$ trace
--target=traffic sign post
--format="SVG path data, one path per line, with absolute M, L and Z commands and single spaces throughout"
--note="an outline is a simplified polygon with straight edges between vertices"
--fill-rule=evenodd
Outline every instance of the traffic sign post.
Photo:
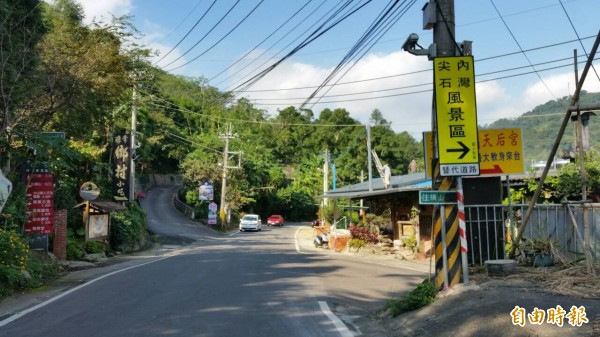
M 478 150 L 477 117 L 475 94 L 474 60 L 472 56 L 461 56 L 459 57 L 439 57 L 434 59 L 434 84 L 436 104 L 437 136 L 437 141 L 441 176 L 478 176 L 480 172 Z
M 424 205 L 436 205 L 453 204 L 457 204 L 457 198 L 456 191 L 448 191 L 433 190 L 429 191 L 419 191 L 419 204 Z

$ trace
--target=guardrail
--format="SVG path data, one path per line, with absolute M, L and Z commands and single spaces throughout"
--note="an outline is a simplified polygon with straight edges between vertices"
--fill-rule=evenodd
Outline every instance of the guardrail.
M 190 219 L 193 220 L 195 219 L 195 210 L 184 203 L 178 199 L 176 195 L 174 195 L 173 198 L 173 203 L 175 208 L 180 212 Z

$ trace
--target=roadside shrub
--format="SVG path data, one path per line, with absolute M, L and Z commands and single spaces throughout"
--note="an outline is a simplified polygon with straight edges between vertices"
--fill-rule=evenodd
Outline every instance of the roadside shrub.
M 13 230 L 4 230 L 0 229 L 0 265 L 20 269 L 24 269 L 26 265 L 29 252 L 28 244 Z
M 352 238 L 349 243 L 349 247 L 359 249 L 365 246 L 366 244 L 365 240 L 357 238 Z
M 116 213 L 112 215 L 110 239 L 111 248 L 116 251 L 120 251 L 131 252 L 142 247 L 146 243 L 147 235 L 146 229 L 145 214 L 139 205 L 135 203 L 129 203 L 127 211 Z
M 0 264 L 0 298 L 10 295 L 16 291 L 31 289 L 39 286 L 50 280 L 55 279 L 63 273 L 63 269 L 58 262 L 52 260 L 44 253 L 40 253 L 36 251 L 29 251 L 24 268 Z
M 84 242 L 83 247 L 84 251 L 89 254 L 94 254 L 104 252 L 106 251 L 104 243 L 99 241 L 86 241 L 88 242 Z
M 80 260 L 82 259 L 84 255 L 84 251 L 82 247 L 81 241 L 79 239 L 72 237 L 68 237 L 67 239 L 66 254 L 66 259 L 68 260 L 75 261 Z
M 366 243 L 377 243 L 379 242 L 378 238 L 378 234 L 377 230 L 371 230 L 371 227 L 363 226 L 358 226 L 353 224 L 349 227 L 352 238 L 360 239 L 364 241 Z
M 414 232 L 412 235 L 404 238 L 402 240 L 406 248 L 410 249 L 411 251 L 416 252 L 418 244 L 416 239 L 416 235 Z
M 31 288 L 39 286 L 50 280 L 58 278 L 64 271 L 63 267 L 56 261 L 52 259 L 44 252 L 31 251 L 28 261 L 26 269 L 31 277 L 28 282 L 27 287 Z
M 426 280 L 421 283 L 412 291 L 401 299 L 395 299 L 389 300 L 386 306 L 392 316 L 395 317 L 403 313 L 417 310 L 434 302 L 436 293 L 434 284 Z
M 20 269 L 10 266 L 6 266 L 0 263 L 0 297 L 4 297 L 10 295 L 16 290 L 22 289 L 26 288 L 27 281 Z

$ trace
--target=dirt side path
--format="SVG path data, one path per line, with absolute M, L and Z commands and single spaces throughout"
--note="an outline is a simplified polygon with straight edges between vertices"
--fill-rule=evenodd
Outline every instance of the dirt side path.
M 456 293 L 436 300 L 433 304 L 419 310 L 401 315 L 395 318 L 391 317 L 384 312 L 373 313 L 369 315 L 364 315 L 353 323 L 358 326 L 362 336 L 377 337 L 435 337 L 439 336 L 468 337 L 480 336 L 493 337 L 525 336 L 530 337 L 600 337 L 600 297 L 578 296 L 560 294 L 557 290 L 545 288 L 546 283 L 535 281 L 525 275 L 519 277 L 504 279 L 493 279 L 485 278 L 478 280 L 479 286 L 477 290 L 461 291 L 459 286 Z M 536 308 L 545 311 L 545 321 L 540 324 L 533 324 L 526 318 L 523 326 L 513 324 L 511 313 L 517 306 L 529 314 Z M 579 313 L 580 326 L 570 324 L 565 316 L 562 326 L 547 322 L 548 311 L 559 310 L 558 306 L 564 308 L 566 317 L 573 306 L 580 309 Z M 584 311 L 582 316 L 582 306 Z M 587 323 L 583 322 L 587 318 Z

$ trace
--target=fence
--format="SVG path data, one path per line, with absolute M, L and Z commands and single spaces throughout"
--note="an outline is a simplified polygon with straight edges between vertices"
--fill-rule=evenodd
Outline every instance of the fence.
M 508 245 L 526 213 L 529 205 L 522 204 L 513 206 L 501 205 L 471 205 L 465 206 L 465 220 L 467 229 L 468 261 L 470 265 L 483 265 L 486 260 L 506 258 Z M 538 204 L 533 210 L 524 233 L 523 237 L 528 239 L 539 238 L 545 238 L 554 240 L 558 242 L 557 247 L 568 259 L 574 260 L 584 257 L 584 252 L 582 238 L 584 238 L 584 218 L 583 209 L 580 205 L 556 204 Z M 594 260 L 600 260 L 600 205 L 595 205 L 599 207 L 587 207 L 590 232 L 590 244 Z M 575 218 L 576 226 L 571 220 Z
M 178 199 L 176 195 L 174 195 L 173 198 L 173 203 L 176 209 L 190 219 L 193 220 L 195 219 L 195 210 L 191 207 L 187 205 L 183 202 Z

